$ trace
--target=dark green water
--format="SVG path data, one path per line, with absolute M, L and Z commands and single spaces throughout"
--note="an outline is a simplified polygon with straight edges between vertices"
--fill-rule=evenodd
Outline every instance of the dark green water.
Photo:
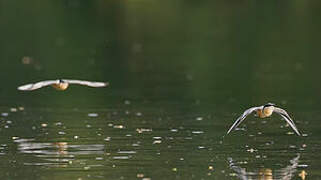
M 0 88 L 0 179 L 82 180 L 97 179 L 308 179 L 321 179 L 321 124 L 320 46 L 321 38 L 320 3 L 309 1 L 266 1 L 262 2 L 244 1 L 149 1 L 145 0 L 111 1 L 94 0 L 90 1 L 71 0 L 65 1 L 32 1 L 0 0 L 0 79 L 3 83 Z M 252 106 L 261 105 L 268 102 L 275 103 L 289 112 L 303 136 L 296 136 L 281 117 L 274 115 L 270 118 L 262 120 L 250 116 L 239 129 L 223 138 L 227 130 L 244 110 Z M 67 91 L 58 92 L 51 88 L 45 88 L 30 92 L 20 92 L 15 89 L 20 85 L 41 80 L 58 78 L 83 79 L 111 82 L 109 87 L 96 89 L 72 85 Z

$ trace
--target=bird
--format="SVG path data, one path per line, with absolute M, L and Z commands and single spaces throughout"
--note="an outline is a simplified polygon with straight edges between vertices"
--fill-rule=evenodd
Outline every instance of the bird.
M 257 113 L 254 115 L 261 118 L 263 118 L 270 117 L 273 113 L 274 112 L 280 115 L 292 128 L 298 136 L 301 136 L 301 134 L 298 130 L 294 122 L 285 110 L 275 106 L 275 104 L 271 103 L 267 103 L 267 104 L 260 106 L 256 107 L 252 107 L 246 110 L 234 123 L 227 132 L 228 135 L 229 133 L 243 122 L 247 116 L 253 112 Z
M 69 86 L 69 84 L 73 84 L 84 85 L 91 87 L 104 87 L 110 84 L 107 82 L 95 82 L 80 80 L 61 79 L 57 79 L 59 80 L 47 80 L 34 83 L 26 84 L 18 87 L 17 89 L 23 91 L 30 91 L 34 90 L 47 86 L 51 86 L 57 90 L 58 90 L 62 91 L 67 89 Z

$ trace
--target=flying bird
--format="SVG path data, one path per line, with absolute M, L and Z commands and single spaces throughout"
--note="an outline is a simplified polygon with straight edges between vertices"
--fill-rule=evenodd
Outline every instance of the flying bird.
M 286 111 L 280 108 L 275 106 L 275 104 L 269 103 L 266 104 L 266 105 L 255 107 L 250 108 L 245 111 L 234 123 L 227 132 L 228 135 L 229 133 L 243 122 L 247 116 L 253 112 L 257 113 L 254 115 L 260 118 L 263 118 L 270 117 L 273 113 L 274 112 L 278 114 L 290 125 L 297 135 L 301 136 L 301 135 L 296 126 L 294 122 L 290 117 Z
M 110 83 L 106 82 L 95 82 L 79 80 L 60 79 L 56 80 L 51 80 L 41 81 L 36 83 L 32 83 L 24 85 L 18 87 L 18 90 L 26 91 L 30 91 L 34 90 L 47 86 L 51 86 L 58 90 L 65 90 L 68 88 L 69 84 L 74 84 L 83 85 L 91 87 L 104 87 L 108 85 Z

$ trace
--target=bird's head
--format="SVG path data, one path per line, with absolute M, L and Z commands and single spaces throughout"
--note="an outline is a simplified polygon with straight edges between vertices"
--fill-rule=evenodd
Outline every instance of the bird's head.
M 274 108 L 275 104 L 271 103 L 268 103 L 264 105 L 264 107 L 268 107 L 273 106 Z
M 64 83 L 66 82 L 62 79 L 57 80 L 60 82 L 58 83 Z
M 273 111 L 275 106 L 276 105 L 272 103 L 268 103 L 264 105 L 262 111 L 267 114 L 271 114 Z

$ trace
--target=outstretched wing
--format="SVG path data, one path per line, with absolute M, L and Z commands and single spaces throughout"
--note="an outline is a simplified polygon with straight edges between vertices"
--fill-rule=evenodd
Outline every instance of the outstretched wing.
M 43 81 L 35 83 L 32 83 L 20 86 L 17 88 L 18 90 L 27 91 L 35 90 L 40 88 L 46 86 L 58 83 L 60 81 L 56 80 L 46 80 L 48 81 Z
M 93 82 L 89 81 L 77 80 L 73 80 L 63 79 L 63 81 L 65 81 L 70 84 L 75 84 L 84 85 L 92 87 L 104 87 L 108 85 L 108 82 Z
M 242 123 L 246 117 L 254 111 L 258 110 L 259 109 L 263 108 L 263 106 L 258 106 L 260 107 L 253 107 L 246 110 L 234 123 L 230 128 L 227 133 L 228 135 L 230 132 L 231 131 Z
M 301 136 L 301 135 L 293 121 L 285 110 L 281 109 L 282 108 L 275 107 L 273 112 L 275 112 L 282 116 L 285 121 L 289 124 L 296 133 L 297 135 Z

